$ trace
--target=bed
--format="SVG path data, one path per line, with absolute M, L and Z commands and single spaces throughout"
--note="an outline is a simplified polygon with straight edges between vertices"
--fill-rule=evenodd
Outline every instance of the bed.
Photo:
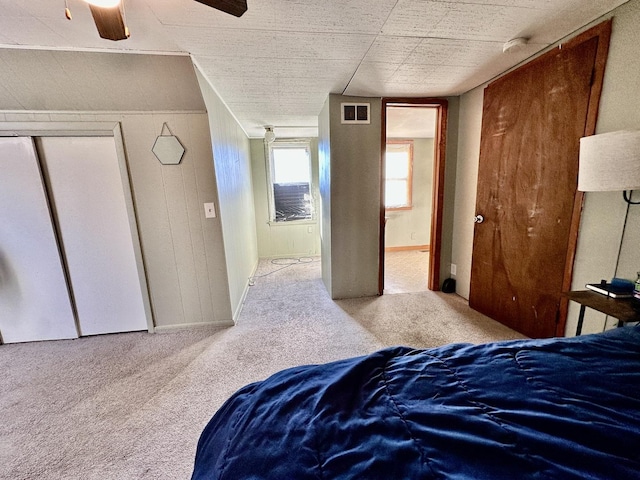
M 458 479 L 640 479 L 640 327 L 624 327 L 602 333 L 570 338 L 507 341 L 482 345 L 454 344 L 427 350 L 393 347 L 365 356 L 324 364 L 291 368 L 240 389 L 216 413 L 200 435 L 192 480 L 209 479 Z

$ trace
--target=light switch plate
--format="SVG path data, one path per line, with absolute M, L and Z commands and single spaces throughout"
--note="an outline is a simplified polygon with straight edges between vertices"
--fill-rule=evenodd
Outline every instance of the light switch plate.
M 215 218 L 216 216 L 215 207 L 214 203 L 204 203 L 205 215 L 206 218 Z

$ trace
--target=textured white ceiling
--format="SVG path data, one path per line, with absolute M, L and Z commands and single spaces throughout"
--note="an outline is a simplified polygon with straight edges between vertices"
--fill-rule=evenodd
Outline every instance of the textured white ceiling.
M 317 117 L 329 92 L 363 96 L 444 96 L 461 94 L 483 83 L 621 4 L 627 0 L 257 0 L 248 0 L 248 11 L 241 19 L 224 14 L 192 0 L 124 0 L 126 19 L 132 38 L 117 42 L 100 39 L 97 34 L 87 5 L 81 0 L 66 0 L 74 16 L 71 22 L 64 17 L 64 0 L 0 0 L 0 46 L 143 52 L 188 52 L 250 136 L 257 137 L 264 135 L 264 125 L 274 125 L 277 136 L 316 133 Z M 506 54 L 501 51 L 505 42 L 520 35 L 529 38 L 529 44 L 518 52 Z

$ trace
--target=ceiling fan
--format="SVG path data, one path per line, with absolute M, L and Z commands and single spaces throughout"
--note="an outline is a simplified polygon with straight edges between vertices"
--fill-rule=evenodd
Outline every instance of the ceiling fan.
M 130 36 L 129 30 L 125 23 L 123 15 L 123 10 L 121 6 L 122 0 L 85 0 L 89 5 L 95 23 L 100 37 L 114 41 L 126 39 Z M 200 3 L 229 14 L 238 17 L 242 16 L 247 10 L 247 0 L 194 0 Z M 65 10 L 66 17 L 71 20 L 71 16 L 68 6 Z

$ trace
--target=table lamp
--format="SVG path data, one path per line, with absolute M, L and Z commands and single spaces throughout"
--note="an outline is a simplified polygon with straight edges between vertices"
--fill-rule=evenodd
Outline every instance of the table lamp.
M 628 203 L 622 233 L 623 238 L 626 229 L 629 212 L 629 206 L 640 204 L 631 200 L 632 191 L 640 188 L 640 131 L 625 131 L 612 132 L 584 137 L 580 139 L 578 190 L 587 192 L 604 191 L 623 191 L 623 198 Z M 614 274 L 617 274 L 622 248 L 622 238 L 621 241 Z
M 631 202 L 631 193 L 626 193 L 640 188 L 640 131 L 617 131 L 580 138 L 580 144 L 578 186 L 578 190 L 586 192 L 601 191 L 623 191 L 623 197 L 628 204 L 640 204 L 640 202 Z

